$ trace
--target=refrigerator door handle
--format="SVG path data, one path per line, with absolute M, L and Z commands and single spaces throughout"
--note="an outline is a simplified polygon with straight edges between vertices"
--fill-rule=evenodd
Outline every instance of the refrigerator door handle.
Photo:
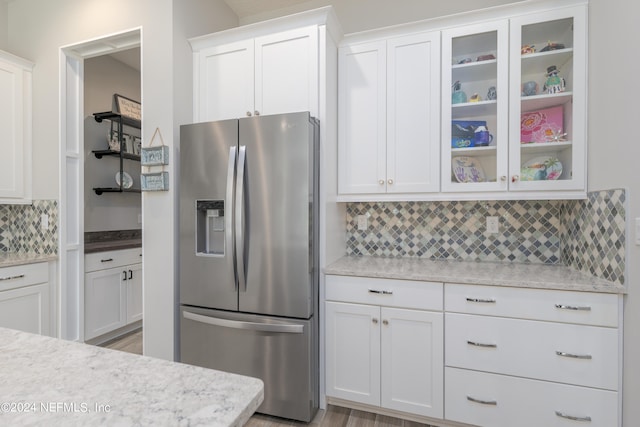
M 242 293 L 247 291 L 246 283 L 245 271 L 244 252 L 244 229 L 243 225 L 244 203 L 244 181 L 246 157 L 246 146 L 239 146 L 239 152 L 236 181 L 235 216 L 235 230 L 236 266 L 239 288 Z
M 301 334 L 304 332 L 304 325 L 294 324 L 274 324 L 240 321 L 231 320 L 207 316 L 194 313 L 184 310 L 183 313 L 183 318 L 211 325 L 229 328 L 255 331 L 262 332 L 286 333 Z
M 231 210 L 233 204 L 234 188 L 234 178 L 236 170 L 236 156 L 237 150 L 236 146 L 231 146 L 229 150 L 229 154 L 227 176 L 227 185 L 225 199 L 225 209 Z M 228 269 L 237 277 L 237 272 L 235 272 L 233 230 L 233 215 L 229 214 L 225 214 L 225 245 L 227 253 L 226 257 Z M 233 290 L 236 291 L 237 281 L 233 279 Z M 209 238 L 209 234 L 207 232 L 207 239 Z

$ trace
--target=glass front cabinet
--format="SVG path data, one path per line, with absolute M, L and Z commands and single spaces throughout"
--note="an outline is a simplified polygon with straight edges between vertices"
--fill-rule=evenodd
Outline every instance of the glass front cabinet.
M 586 15 L 586 7 L 573 7 L 519 17 L 511 19 L 510 26 L 511 60 L 510 132 L 509 177 L 511 190 L 536 191 L 585 190 L 586 186 Z
M 518 192 L 518 197 L 531 198 L 543 191 L 545 198 L 582 197 L 586 189 L 586 8 L 581 6 L 558 9 L 442 30 L 442 149 L 441 192 L 493 193 Z
M 442 40 L 443 59 L 442 64 L 442 169 L 441 182 L 443 192 L 492 191 L 507 191 L 508 152 L 508 20 L 466 26 L 443 31 Z

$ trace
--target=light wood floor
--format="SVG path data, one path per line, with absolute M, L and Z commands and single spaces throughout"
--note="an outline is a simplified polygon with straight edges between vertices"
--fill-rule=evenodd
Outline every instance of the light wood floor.
M 248 427 L 297 427 L 301 426 L 318 427 L 430 427 L 428 425 L 357 410 L 352 410 L 345 408 L 329 405 L 326 411 L 320 410 L 314 419 L 309 424 L 260 414 L 255 414 L 246 425 Z M 142 354 L 142 330 L 139 330 L 112 341 L 103 344 L 104 347 L 137 354 Z
M 107 348 L 118 350 L 141 355 L 143 354 L 143 350 L 142 329 L 140 329 L 124 336 L 108 342 L 102 345 Z

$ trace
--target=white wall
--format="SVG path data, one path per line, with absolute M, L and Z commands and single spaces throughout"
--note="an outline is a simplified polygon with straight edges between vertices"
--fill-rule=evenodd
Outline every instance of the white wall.
M 142 27 L 142 79 L 143 137 L 150 138 L 156 128 L 161 129 L 165 144 L 173 149 L 175 116 L 184 117 L 191 109 L 191 102 L 186 102 L 188 94 L 174 99 L 175 90 L 190 90 L 190 81 L 184 81 L 191 71 L 191 60 L 185 60 L 184 50 L 189 48 L 186 40 L 178 40 L 187 30 L 199 35 L 237 25 L 237 19 L 221 0 L 175 0 L 181 13 L 175 21 L 173 15 L 174 0 L 112 0 L 108 2 L 98 0 L 21 0 L 10 3 L 8 7 L 8 47 L 13 53 L 33 60 L 36 64 L 33 76 L 34 99 L 33 104 L 34 188 L 33 193 L 34 199 L 58 199 L 59 195 L 59 96 L 59 48 L 138 27 Z M 143 193 L 144 297 L 144 351 L 148 355 L 169 359 L 174 357 L 175 324 L 174 313 L 176 303 L 174 238 L 175 234 L 175 185 L 170 192 Z M 180 61 L 174 61 L 174 45 L 180 45 Z M 174 162 L 167 168 L 173 180 L 177 175 Z M 176 40 L 174 38 L 174 20 L 176 25 Z
M 242 17 L 240 21 L 242 25 L 246 24 L 328 5 L 332 4 L 345 34 L 409 22 L 454 14 L 476 9 L 485 8 L 518 2 L 523 0 L 465 0 L 443 1 L 407 0 L 351 0 L 347 1 L 341 0 L 310 0 L 300 4 L 275 11 L 267 12 L 250 16 Z
M 629 232 L 626 237 L 628 248 L 626 260 L 627 269 L 626 284 L 628 293 L 625 298 L 624 375 L 624 427 L 637 426 L 640 419 L 640 406 L 636 403 L 640 392 L 640 330 L 637 326 L 640 322 L 640 247 L 635 245 L 634 220 L 640 216 L 640 180 L 638 176 L 638 160 L 640 156 L 640 145 L 634 131 L 640 112 L 637 101 L 638 89 L 636 84 L 640 70 L 640 61 L 637 55 L 620 47 L 629 41 L 637 39 L 637 18 L 640 14 L 640 3 L 632 0 L 619 0 L 614 8 L 610 2 L 591 0 L 589 9 L 589 190 L 628 188 L 627 223 Z
M 7 50 L 7 38 L 8 10 L 7 3 L 0 1 L 0 50 Z
M 92 113 L 112 110 L 112 101 L 114 93 L 139 101 L 141 97 L 141 80 L 139 71 L 109 56 L 104 55 L 85 60 L 84 85 L 84 108 L 85 120 L 84 147 L 85 151 L 84 198 L 85 205 L 84 232 L 98 231 L 139 229 L 143 226 L 138 221 L 138 216 L 141 212 L 141 195 L 136 193 L 104 193 L 99 196 L 93 191 L 93 187 L 109 187 L 116 186 L 115 175 L 119 170 L 119 159 L 115 157 L 105 157 L 98 159 L 90 152 L 94 150 L 103 150 L 108 148 L 107 135 L 110 129 L 110 122 L 97 123 L 94 119 Z M 133 176 L 135 188 L 140 188 L 140 162 L 123 160 L 124 171 Z M 140 130 L 126 127 L 124 133 L 139 136 Z

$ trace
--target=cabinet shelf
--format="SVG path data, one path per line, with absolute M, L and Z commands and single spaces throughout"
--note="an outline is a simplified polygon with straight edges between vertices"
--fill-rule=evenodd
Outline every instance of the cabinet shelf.
M 463 64 L 457 64 L 452 66 L 452 72 L 453 80 L 459 80 L 463 83 L 470 81 L 496 80 L 497 60 L 492 58 L 492 60 L 488 60 Z
M 573 146 L 571 141 L 561 141 L 559 142 L 547 142 L 535 143 L 521 144 L 521 148 L 523 153 L 528 153 L 557 152 L 569 149 Z
M 521 56 L 522 64 L 523 74 L 538 74 L 542 76 L 545 75 L 547 68 L 551 65 L 556 65 L 561 72 L 562 66 L 568 62 L 573 56 L 573 48 L 566 48 L 545 52 L 541 52 L 523 55 Z M 527 73 L 523 73 L 525 69 Z
M 573 92 L 569 91 L 555 94 L 546 94 L 523 97 L 521 97 L 521 111 L 526 112 L 533 111 L 550 107 L 564 104 L 572 101 L 573 96 Z
M 494 144 L 493 146 L 468 147 L 462 148 L 452 148 L 451 153 L 452 151 L 452 156 L 463 155 L 471 157 L 490 156 L 495 156 L 497 148 Z
M 477 117 L 491 115 L 495 115 L 497 106 L 497 100 L 486 100 L 488 101 L 470 102 L 455 104 L 451 105 L 452 117 L 454 119 L 468 117 Z

